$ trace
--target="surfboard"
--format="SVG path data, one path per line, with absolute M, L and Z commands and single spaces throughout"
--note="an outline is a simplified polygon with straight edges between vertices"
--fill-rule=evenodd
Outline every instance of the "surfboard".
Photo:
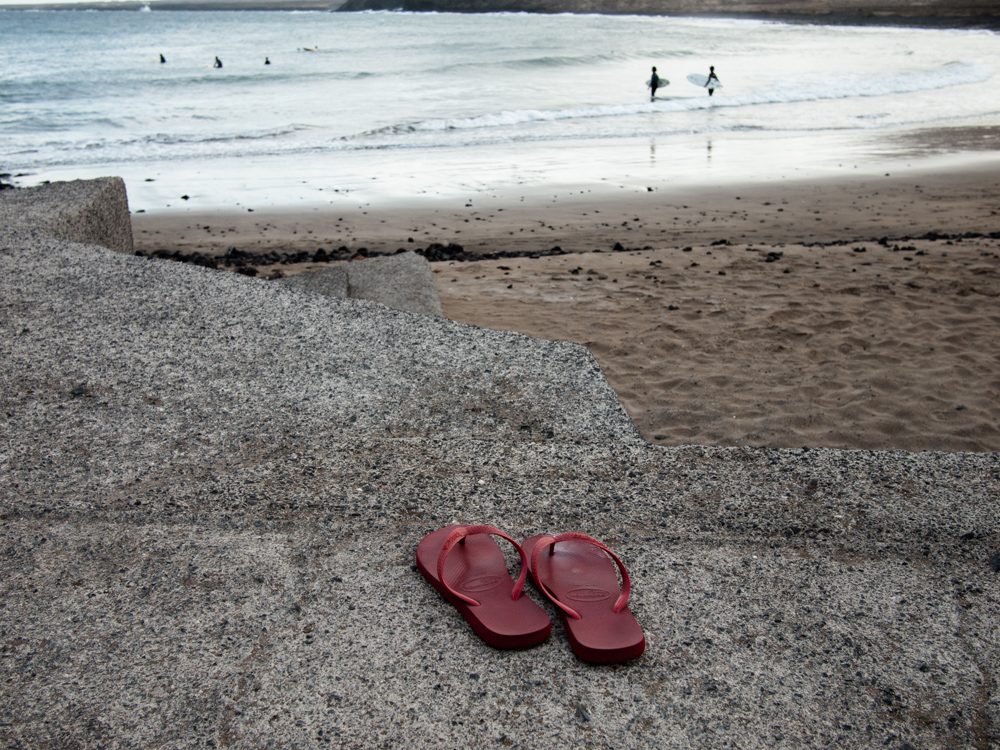
M 686 79 L 694 85 L 705 88 L 709 88 L 708 84 L 709 80 L 707 76 L 699 74 L 689 74 Z M 713 79 L 711 88 L 716 89 L 722 88 L 722 84 L 717 79 Z
M 669 85 L 670 81 L 660 76 L 658 84 L 658 89 Z M 651 87 L 652 83 L 652 79 L 648 79 L 646 83 L 646 87 Z

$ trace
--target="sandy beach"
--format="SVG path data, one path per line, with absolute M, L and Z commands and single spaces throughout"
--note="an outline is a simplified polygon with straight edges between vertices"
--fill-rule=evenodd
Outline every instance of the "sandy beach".
M 625 407 L 647 439 L 657 443 L 964 451 L 1000 450 L 1000 173 L 991 161 L 980 167 L 721 188 L 680 194 L 635 192 L 617 196 L 508 196 L 487 206 L 480 203 L 360 209 L 353 212 L 305 211 L 133 216 L 137 251 L 221 256 L 234 247 L 249 256 L 243 263 L 263 277 L 301 273 L 327 262 L 255 262 L 254 256 L 344 251 L 350 256 L 451 245 L 478 259 L 433 263 L 445 315 L 462 322 L 584 344 L 594 353 Z

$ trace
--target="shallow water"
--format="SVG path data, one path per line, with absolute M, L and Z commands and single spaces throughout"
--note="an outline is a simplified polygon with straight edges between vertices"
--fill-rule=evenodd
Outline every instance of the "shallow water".
M 782 177 L 819 173 L 891 156 L 894 135 L 924 127 L 997 125 L 1000 120 L 1000 35 L 991 32 L 788 25 L 765 22 L 641 17 L 206 11 L 64 11 L 0 11 L 0 127 L 5 135 L 0 164 L 6 171 L 32 174 L 21 182 L 101 174 L 125 175 L 133 208 L 246 204 L 289 205 L 507 189 L 598 188 L 602 185 Z M 712 97 L 685 80 L 687 73 L 703 73 L 713 63 L 724 86 Z M 652 103 L 644 84 L 654 63 L 671 82 Z M 211 67 L 216 55 L 225 67 Z

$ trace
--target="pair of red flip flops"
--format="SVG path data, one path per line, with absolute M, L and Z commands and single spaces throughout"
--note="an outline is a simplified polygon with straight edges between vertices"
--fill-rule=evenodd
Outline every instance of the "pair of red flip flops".
M 417 567 L 430 584 L 460 611 L 476 633 L 488 644 L 497 648 L 526 648 L 543 642 L 550 634 L 551 622 L 547 614 L 522 592 L 529 572 L 536 587 L 562 612 L 573 651 L 582 661 L 594 663 L 619 663 L 639 657 L 645 649 L 644 633 L 627 606 L 631 583 L 626 569 L 619 557 L 595 538 L 576 532 L 530 536 L 522 545 L 496 527 L 481 525 L 449 525 L 424 536 L 416 551 Z M 521 558 L 521 570 L 516 582 L 509 575 L 503 552 L 491 536 L 497 536 L 513 544 Z M 623 580 L 619 591 L 618 570 Z

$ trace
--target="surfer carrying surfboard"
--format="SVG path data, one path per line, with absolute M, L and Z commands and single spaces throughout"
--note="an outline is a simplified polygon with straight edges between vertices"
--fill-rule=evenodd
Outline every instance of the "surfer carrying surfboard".
M 716 76 L 714 66 L 710 66 L 710 71 L 708 76 L 700 74 L 694 73 L 688 75 L 687 80 L 692 84 L 701 88 L 707 89 L 710 96 L 713 94 L 715 89 L 722 88 L 723 85 L 718 77 Z
M 660 85 L 660 79 L 658 75 L 656 66 L 653 66 L 650 80 L 648 84 L 651 92 L 651 102 L 655 99 L 656 92 Z
M 721 84 L 717 76 L 716 77 L 714 66 L 710 66 L 710 70 L 706 87 L 710 96 L 714 95 L 714 89 L 713 82 Z

